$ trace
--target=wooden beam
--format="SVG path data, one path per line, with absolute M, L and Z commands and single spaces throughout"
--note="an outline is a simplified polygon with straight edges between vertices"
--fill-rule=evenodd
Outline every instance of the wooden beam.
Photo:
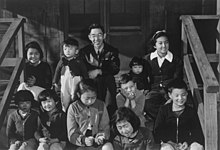
M 208 61 L 212 63 L 219 62 L 219 57 L 220 55 L 218 54 L 206 54 Z M 193 62 L 193 55 L 191 54 L 187 54 L 189 58 L 190 62 Z
M 20 21 L 22 19 L 14 18 L 0 18 L 0 23 L 10 23 Z
M 216 36 L 217 34 L 216 43 L 216 53 L 219 54 L 220 54 L 220 18 L 218 21 L 217 27 L 217 31 Z M 220 3 L 219 4 L 220 6 Z M 220 0 L 219 0 L 219 1 L 220 1 Z
M 219 15 L 220 15 L 220 0 L 217 0 L 217 6 L 216 4 L 217 9 L 215 10 L 217 10 L 216 14 Z
M 219 91 L 219 85 L 214 73 L 211 67 L 207 58 L 203 47 L 198 34 L 194 25 L 191 17 L 189 16 L 185 16 L 182 21 L 183 21 L 185 29 L 186 34 L 190 44 L 192 51 L 194 57 L 199 70 L 201 76 L 203 81 L 204 86 L 206 90 L 206 92 L 211 93 L 215 93 Z
M 204 116 L 204 106 L 203 99 L 200 93 L 199 89 L 194 89 L 194 91 L 193 100 L 197 102 L 197 107 L 196 105 L 197 109 L 197 113 L 199 118 L 203 133 L 205 136 L 205 131 Z
M 181 31 L 181 35 L 182 47 L 183 56 L 187 54 L 187 46 L 188 48 L 187 37 L 184 29 L 184 25 L 182 21 L 181 29 L 182 27 Z
M 194 89 L 197 88 L 198 88 L 198 86 L 194 73 L 190 62 L 189 57 L 187 54 L 185 57 L 184 55 L 184 67 L 189 83 L 192 94 L 193 94 Z
M 220 55 L 218 54 L 207 54 L 207 59 L 208 57 L 209 62 L 219 62 L 219 57 Z
M 217 94 L 215 93 L 207 93 L 205 89 L 204 91 L 204 114 L 205 130 L 205 134 L 204 134 L 206 138 L 205 139 L 205 149 L 208 150 L 218 150 L 218 130 L 217 113 Z
M 2 63 L 1 66 L 6 67 L 12 67 L 16 66 L 17 60 L 17 58 L 5 58 Z
M 24 56 L 24 43 L 25 45 L 24 40 L 24 25 L 23 23 L 19 31 L 18 32 L 17 40 L 18 48 L 18 57 L 22 58 L 26 58 Z M 24 72 L 23 70 L 20 76 L 20 83 L 24 82 Z
M 0 130 L 1 128 L 3 123 L 9 106 L 11 99 L 13 95 L 14 90 L 17 84 L 17 82 L 19 78 L 19 77 L 24 65 L 24 59 L 22 58 L 17 58 L 17 63 L 15 64 L 17 64 L 15 68 L 14 69 L 8 84 L 6 90 L 5 89 L 3 97 L 0 103 Z
M 191 15 L 189 16 L 193 19 L 199 19 L 197 20 L 202 19 L 208 19 L 206 20 L 211 19 L 220 19 L 220 14 L 218 15 Z M 181 20 L 188 15 L 185 15 L 180 17 Z

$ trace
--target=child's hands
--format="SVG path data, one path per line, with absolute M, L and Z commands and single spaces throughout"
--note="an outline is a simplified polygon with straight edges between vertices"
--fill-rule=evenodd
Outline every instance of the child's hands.
M 135 93 L 133 92 L 129 92 L 128 94 L 127 92 L 127 97 L 129 100 L 133 100 L 135 97 Z
M 88 136 L 90 137 L 86 137 L 85 140 L 85 145 L 88 146 L 92 146 L 93 145 L 94 137 L 92 136 Z
M 149 90 L 145 90 L 143 91 L 144 95 L 147 95 L 149 92 Z
M 188 146 L 187 142 L 183 142 L 185 143 L 179 143 L 178 145 L 178 149 L 181 150 L 187 150 Z
M 94 66 L 98 67 L 99 65 L 98 59 L 97 61 L 92 55 L 91 53 L 88 59 L 87 55 L 86 58 L 87 62 L 93 66 Z
M 59 87 L 58 84 L 54 83 L 51 89 L 53 90 L 53 88 L 55 92 L 58 92 L 59 91 Z
M 59 142 L 59 139 L 57 138 L 52 138 L 54 139 L 50 139 L 49 142 L 50 144 Z
M 133 109 L 136 107 L 136 103 L 135 100 L 130 100 L 132 110 Z
M 30 87 L 34 86 L 34 85 L 36 82 L 36 78 L 33 76 L 31 76 L 27 79 L 26 84 Z
M 95 140 L 95 144 L 96 143 L 99 145 L 103 144 L 103 142 L 105 138 L 104 133 L 98 133 L 96 136 L 94 142 Z
M 101 75 L 102 73 L 101 69 L 96 69 L 91 71 L 87 74 L 89 74 L 89 78 L 94 79 L 95 78 L 100 74 Z
M 22 143 L 21 141 L 15 141 L 15 145 L 18 147 L 20 147 Z
M 42 137 L 44 138 L 40 138 L 39 141 L 41 143 L 50 143 L 50 139 L 46 137 Z

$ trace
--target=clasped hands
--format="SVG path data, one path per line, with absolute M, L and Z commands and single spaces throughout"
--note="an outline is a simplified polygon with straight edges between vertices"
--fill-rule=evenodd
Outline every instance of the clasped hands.
M 91 136 L 85 138 L 85 145 L 87 146 L 91 146 L 95 144 L 96 143 L 98 145 L 102 145 L 105 139 L 104 133 L 98 133 L 95 137 Z

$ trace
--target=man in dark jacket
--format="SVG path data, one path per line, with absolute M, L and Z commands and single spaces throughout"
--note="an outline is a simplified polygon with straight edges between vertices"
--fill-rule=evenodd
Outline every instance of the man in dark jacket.
M 110 118 L 112 116 L 114 112 L 117 108 L 116 101 L 115 96 L 116 98 L 116 85 L 114 75 L 115 75 L 119 72 L 120 68 L 120 61 L 118 55 L 118 49 L 115 48 L 103 41 L 106 37 L 106 35 L 102 26 L 98 24 L 91 24 L 89 28 L 89 33 L 88 37 L 91 42 L 92 43 L 88 45 L 80 50 L 80 55 L 84 61 L 88 70 L 89 78 L 96 80 L 98 97 L 101 100 L 105 101 L 105 99 L 109 100 L 108 98 L 110 98 L 110 102 L 109 106 L 107 107 L 109 114 Z M 110 94 L 106 99 L 107 92 L 107 90 Z

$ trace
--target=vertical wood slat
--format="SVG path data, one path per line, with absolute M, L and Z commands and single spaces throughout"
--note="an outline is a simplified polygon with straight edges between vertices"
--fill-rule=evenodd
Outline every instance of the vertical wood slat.
M 217 6 L 216 4 L 217 9 L 215 10 L 217 10 L 216 14 L 219 15 L 220 15 L 220 0 L 217 0 Z
M 216 52 L 217 54 L 220 54 L 220 19 L 218 20 L 218 25 L 217 26 Z M 220 5 L 220 2 L 219 2 L 219 5 Z M 219 0 L 220 1 L 220 0 Z M 220 7 L 220 6 L 219 7 Z M 219 13 L 220 13 L 220 12 Z
M 198 85 L 194 74 L 193 71 L 189 58 L 188 54 L 187 56 L 186 54 L 184 57 L 184 68 L 188 79 L 191 92 L 193 96 L 193 98 L 194 104 L 198 105 L 196 107 L 198 108 L 197 112 L 199 117 L 200 123 L 202 127 L 203 133 L 205 133 L 204 122 L 204 108 L 201 96 L 198 89 Z
M 187 45 L 188 47 L 186 32 L 185 34 L 184 25 L 182 21 L 182 24 L 181 29 L 182 27 L 181 32 L 182 32 L 181 35 L 182 47 L 183 49 L 182 48 L 183 52 L 183 56 L 187 54 Z
M 108 35 L 110 31 L 109 21 L 110 11 L 110 0 L 101 0 L 100 3 L 100 17 L 101 23 L 103 26 L 105 30 L 106 35 L 107 33 L 106 40 L 108 43 L 109 41 L 109 37 Z
M 22 58 L 26 58 L 24 56 L 24 24 L 23 24 L 18 32 L 18 40 L 17 38 L 18 42 L 18 57 Z M 23 70 L 20 76 L 20 83 L 24 82 L 24 70 Z
M 217 114 L 217 94 L 215 93 L 207 93 L 205 89 L 204 90 L 204 112 L 205 130 L 205 149 L 208 150 L 218 150 L 218 131 Z

